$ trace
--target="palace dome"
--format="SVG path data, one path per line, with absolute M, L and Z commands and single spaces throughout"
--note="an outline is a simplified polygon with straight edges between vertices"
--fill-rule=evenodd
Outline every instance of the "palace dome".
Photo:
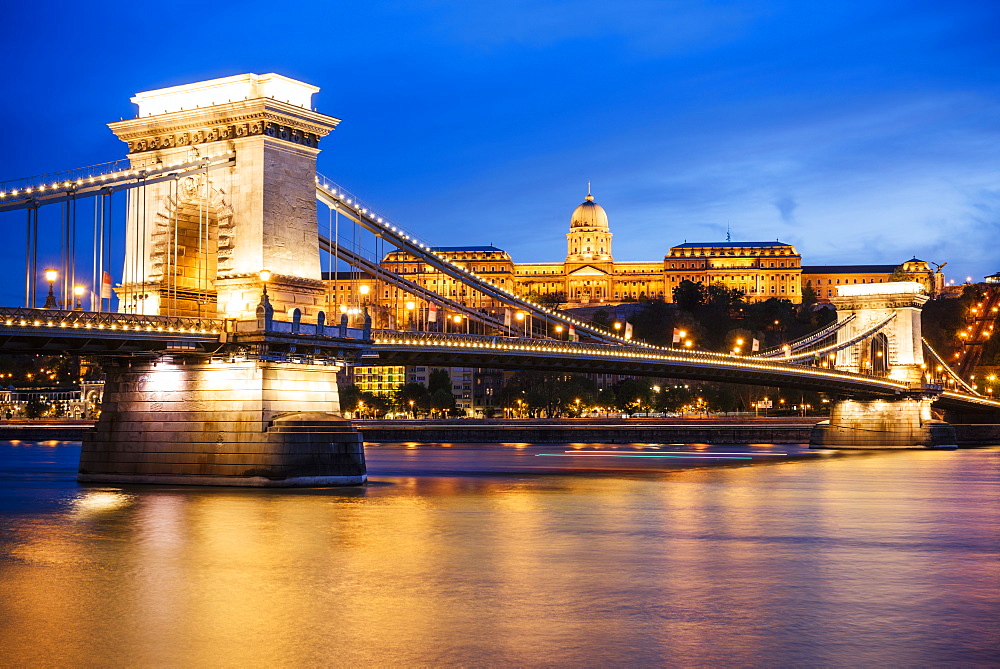
M 572 213 L 570 226 L 571 230 L 577 228 L 599 228 L 605 230 L 609 229 L 608 217 L 603 207 L 596 203 L 588 188 L 588 194 L 585 198 L 585 201 L 576 208 Z

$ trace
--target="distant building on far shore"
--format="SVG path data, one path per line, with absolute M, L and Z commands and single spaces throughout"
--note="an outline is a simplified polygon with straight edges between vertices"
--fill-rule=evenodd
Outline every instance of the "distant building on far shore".
M 899 265 L 803 265 L 801 278 L 803 289 L 811 286 L 820 302 L 829 302 L 830 298 L 836 295 L 836 286 L 851 284 L 882 283 L 892 281 L 915 281 L 921 283 L 930 296 L 938 296 L 944 289 L 944 276 L 939 267 L 932 269 L 929 263 L 914 257 Z

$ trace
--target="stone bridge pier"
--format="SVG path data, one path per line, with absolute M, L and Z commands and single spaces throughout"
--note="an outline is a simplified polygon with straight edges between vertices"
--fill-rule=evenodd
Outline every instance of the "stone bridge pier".
M 899 381 L 904 387 L 895 398 L 841 398 L 833 403 L 830 419 L 819 423 L 813 429 L 810 441 L 812 447 L 822 448 L 869 449 L 935 448 L 954 448 L 957 440 L 954 427 L 933 417 L 931 406 L 941 388 L 926 385 L 921 331 L 920 310 L 928 298 L 918 282 L 892 282 L 888 283 L 840 286 L 836 297 L 831 300 L 836 307 L 839 321 L 853 320 L 838 331 L 838 342 L 849 342 L 859 334 L 888 319 L 886 325 L 876 333 L 840 351 L 834 366 L 843 371 L 882 376 Z
M 308 365 L 260 360 L 238 360 L 191 355 L 151 360 L 112 360 L 105 366 L 106 380 L 101 416 L 94 431 L 84 441 L 78 478 L 81 482 L 99 482 L 274 487 L 347 485 L 363 483 L 367 478 L 361 434 L 346 420 L 340 419 L 335 365 Z
M 109 125 L 128 146 L 129 158 L 135 171 L 206 160 L 206 169 L 171 180 L 160 180 L 130 191 L 122 284 L 116 288 L 121 312 L 177 317 L 223 319 L 235 327 L 214 351 L 170 351 L 140 359 L 105 357 L 106 388 L 98 429 L 83 442 L 79 481 L 258 486 L 358 484 L 367 480 L 361 435 L 341 416 L 336 374 L 343 365 L 324 331 L 325 289 L 321 278 L 315 198 L 316 159 L 320 142 L 340 121 L 312 110 L 312 96 L 319 88 L 275 74 L 247 74 L 136 94 L 138 116 Z M 280 323 L 293 327 L 289 334 L 274 333 Z M 300 331 L 312 328 L 311 340 Z

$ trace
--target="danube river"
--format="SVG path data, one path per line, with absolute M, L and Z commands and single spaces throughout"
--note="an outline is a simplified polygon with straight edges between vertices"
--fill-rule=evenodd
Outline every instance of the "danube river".
M 580 666 L 663 665 L 995 665 L 1000 662 L 998 569 L 1000 554 L 1000 449 L 833 454 L 783 446 L 382 445 L 367 448 L 371 483 L 363 488 L 288 491 L 79 485 L 74 480 L 79 444 L 1 442 L 0 447 L 0 666 L 144 666 L 459 665 Z

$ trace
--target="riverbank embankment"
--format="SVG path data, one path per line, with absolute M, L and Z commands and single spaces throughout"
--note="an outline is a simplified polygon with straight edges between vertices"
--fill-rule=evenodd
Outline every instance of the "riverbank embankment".
M 542 419 L 358 420 L 352 422 L 361 430 L 366 443 L 416 442 L 421 443 L 698 443 L 715 444 L 808 443 L 811 430 L 820 417 L 741 417 L 678 418 L 628 418 Z M 91 421 L 53 422 L 0 422 L 0 441 L 20 440 L 37 441 L 80 441 L 93 426 Z M 1000 424 L 955 424 L 959 447 L 1000 445 Z

